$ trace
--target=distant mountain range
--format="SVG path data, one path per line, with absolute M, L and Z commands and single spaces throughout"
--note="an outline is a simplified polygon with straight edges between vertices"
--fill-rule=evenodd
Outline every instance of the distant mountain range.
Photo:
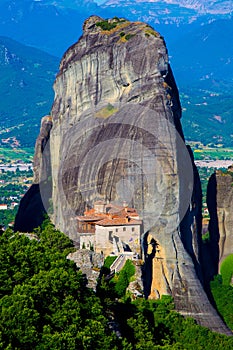
M 43 1 L 23 0 L 11 1 L 0 0 L 0 35 L 8 36 L 24 44 L 36 47 L 40 49 L 48 52 L 53 55 L 61 57 L 65 50 L 81 36 L 81 30 L 83 21 L 92 14 L 96 12 L 101 12 L 97 5 L 91 1 Z
M 78 0 L 74 1 L 64 0 L 57 1 L 47 0 L 20 0 L 16 1 L 6 0 L 0 0 L 0 35 L 8 36 L 18 41 L 27 45 L 34 46 L 48 52 L 53 55 L 61 57 L 64 52 L 72 43 L 76 42 L 82 31 L 82 24 L 85 19 L 93 14 L 105 17 L 123 16 L 131 20 L 141 20 L 147 22 L 155 27 L 166 39 L 169 42 L 183 34 L 189 28 L 200 28 L 201 24 L 205 24 L 217 19 L 225 18 L 229 18 L 233 10 L 233 6 L 232 1 L 183 1 L 169 0 L 165 1 L 125 0 L 110 0 L 98 5 L 97 1 L 89 0 Z
M 58 69 L 59 60 L 46 53 L 34 48 L 28 47 L 6 37 L 0 37 L 0 67 L 1 71 L 0 80 L 0 93 L 1 97 L 0 104 L 0 144 L 16 145 L 19 144 L 25 146 L 33 146 L 40 126 L 40 117 L 49 113 L 54 95 L 52 88 L 56 73 Z
M 26 74 L 19 66 L 11 65 L 7 68 L 4 64 L 0 81 L 0 93 L 4 98 L 0 106 L 0 125 L 4 125 L 9 120 L 5 116 L 13 121 L 22 117 L 25 113 L 35 120 L 35 125 L 39 123 L 40 118 L 44 113 L 48 113 L 53 100 L 52 85 L 59 60 L 70 45 L 77 41 L 81 34 L 83 21 L 93 13 L 106 18 L 117 16 L 147 22 L 163 35 L 167 44 L 172 67 L 178 86 L 184 111 L 183 125 L 187 139 L 198 138 L 205 143 L 223 143 L 229 147 L 232 143 L 231 130 L 232 110 L 230 99 L 233 83 L 233 48 L 231 44 L 233 35 L 233 21 L 232 17 L 233 5 L 232 1 L 198 1 L 194 0 L 182 1 L 171 0 L 159 1 L 139 0 L 77 1 L 63 0 L 57 1 L 47 0 L 22 0 L 14 1 L 0 0 L 0 35 L 7 36 L 24 44 L 36 47 L 47 52 L 51 55 L 59 57 L 59 59 L 40 52 L 39 57 L 45 57 L 45 63 L 41 65 L 39 69 L 34 69 L 32 64 L 28 66 L 28 76 L 31 80 L 30 84 L 20 87 L 18 83 L 8 91 L 8 86 L 11 80 L 8 68 L 18 69 L 17 78 L 19 82 L 24 80 Z M 28 60 L 36 64 L 37 56 L 28 48 L 21 46 L 20 52 L 26 51 L 21 60 L 25 65 Z M 40 94 L 36 92 L 38 88 L 38 80 L 44 86 L 42 99 L 38 98 Z M 19 93 L 27 90 L 30 96 L 25 102 L 24 94 Z M 13 55 L 19 56 L 18 51 L 19 46 L 15 44 Z M 47 104 L 43 102 L 44 109 L 40 106 L 40 101 L 47 100 Z M 30 112 L 18 112 L 25 109 L 25 104 Z M 47 71 L 52 72 L 48 76 Z
M 117 6 L 121 5 L 126 6 L 129 4 L 133 4 L 137 3 L 140 4 L 144 3 L 153 4 L 159 4 L 159 6 L 166 3 L 166 6 L 177 5 L 182 8 L 191 9 L 200 14 L 204 14 L 208 13 L 215 14 L 227 14 L 233 12 L 233 4 L 231 0 L 226 1 L 222 0 L 218 1 L 219 0 L 201 0 L 203 1 L 197 0 L 166 0 L 162 1 L 156 0 L 138 0 L 134 1 L 130 0 L 126 1 L 122 0 L 109 0 L 104 2 L 100 1 L 106 6 Z M 169 7 L 168 10 L 169 12 Z
M 178 40 L 171 43 L 169 50 L 172 54 L 171 62 L 179 89 L 181 96 L 182 105 L 184 109 L 182 122 L 187 140 L 198 140 L 203 143 L 222 144 L 229 147 L 233 146 L 233 130 L 232 126 L 233 114 L 232 96 L 233 82 L 233 46 L 230 44 L 233 36 L 233 18 L 228 19 L 220 19 L 201 26 L 198 30 L 195 30 L 184 33 L 183 37 Z

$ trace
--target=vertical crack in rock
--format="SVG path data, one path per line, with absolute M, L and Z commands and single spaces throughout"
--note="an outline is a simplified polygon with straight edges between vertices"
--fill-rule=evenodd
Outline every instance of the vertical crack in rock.
M 175 250 L 176 263 L 177 275 L 179 281 L 181 285 L 180 288 L 184 288 L 184 285 L 182 279 L 181 274 L 179 270 L 179 258 L 177 249 L 175 241 L 173 235 L 172 236 L 172 240 L 173 246 Z M 173 275 L 172 276 L 173 278 Z

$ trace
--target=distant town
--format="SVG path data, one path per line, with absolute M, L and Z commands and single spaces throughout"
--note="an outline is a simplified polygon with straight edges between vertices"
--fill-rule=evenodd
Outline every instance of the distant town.
M 32 163 L 25 163 L 19 160 L 9 162 L 6 164 L 0 164 L 0 225 L 5 227 L 14 225 L 14 219 L 17 212 L 19 203 L 21 199 L 31 185 L 33 178 Z

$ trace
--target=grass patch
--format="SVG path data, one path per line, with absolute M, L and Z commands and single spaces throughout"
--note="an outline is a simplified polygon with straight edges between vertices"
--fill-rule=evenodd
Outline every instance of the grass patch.
M 210 235 L 208 231 L 207 233 L 202 235 L 202 239 L 203 243 L 208 243 L 210 240 Z
M 218 147 L 214 148 L 208 147 L 203 148 L 193 149 L 194 155 L 195 160 L 227 160 L 233 158 L 233 148 L 228 148 Z
M 0 163 L 11 163 L 9 162 L 20 160 L 25 163 L 32 162 L 34 153 L 34 149 L 33 147 L 29 148 L 25 148 L 15 149 L 4 147 L 0 147 Z
M 130 34 L 126 34 L 125 37 L 125 39 L 128 41 L 129 40 L 136 35 L 134 34 L 128 33 Z
M 233 329 L 233 306 L 232 302 L 233 298 L 233 287 L 229 285 L 224 285 L 222 280 L 222 276 L 220 275 L 216 275 L 218 276 L 215 276 L 214 280 L 210 282 L 211 292 L 214 298 L 214 300 L 216 304 L 218 312 L 220 313 L 225 322 L 232 331 Z
M 233 254 L 232 254 L 228 256 L 227 256 L 223 261 L 220 267 L 220 271 L 222 276 L 223 285 L 225 285 L 229 286 L 231 284 L 231 280 L 233 275 Z
M 106 258 L 104 262 L 104 267 L 110 269 L 110 267 L 116 259 L 118 257 L 116 256 L 110 256 L 106 257 Z
M 95 117 L 100 118 L 106 119 L 110 117 L 112 115 L 118 111 L 118 109 L 114 107 L 114 106 L 109 103 L 107 106 L 98 111 L 95 115 Z
M 150 30 L 146 30 L 145 35 L 148 37 L 151 35 L 155 37 L 159 37 L 159 34 L 155 31 L 152 29 L 148 29 Z

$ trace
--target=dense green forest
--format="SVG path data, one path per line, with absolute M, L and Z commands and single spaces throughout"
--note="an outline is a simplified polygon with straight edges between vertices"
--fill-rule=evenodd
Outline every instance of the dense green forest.
M 233 298 L 233 288 L 229 283 L 228 285 L 224 284 L 223 279 L 221 275 L 217 275 L 219 276 L 215 276 L 214 281 L 211 281 L 210 285 L 212 294 L 213 295 L 216 306 L 219 312 L 222 316 L 226 324 L 233 330 L 233 306 L 232 302 Z
M 174 306 L 172 300 L 169 296 L 164 296 L 161 300 L 153 301 L 140 298 L 133 301 L 125 291 L 135 267 L 129 261 L 119 275 L 108 281 L 103 274 L 108 272 L 106 265 L 96 293 L 87 288 L 85 276 L 79 271 L 74 263 L 66 258 L 68 253 L 74 250 L 70 239 L 54 228 L 52 224 L 46 222 L 41 229 L 37 229 L 34 236 L 29 237 L 15 233 L 9 229 L 1 233 L 0 242 L 0 304 L 1 308 L 0 337 L 0 349 L 8 350 L 19 349 L 43 349 L 70 350 L 74 349 L 127 350 L 184 349 L 233 349 L 233 338 L 217 334 L 199 326 L 190 318 L 186 319 L 174 311 Z

